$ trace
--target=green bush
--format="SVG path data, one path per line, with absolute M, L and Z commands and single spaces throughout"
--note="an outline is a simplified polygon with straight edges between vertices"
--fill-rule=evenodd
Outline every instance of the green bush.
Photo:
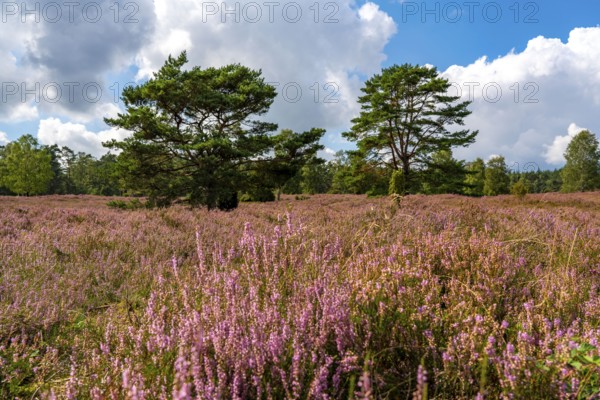
M 107 203 L 108 207 L 113 208 L 125 210 L 134 210 L 144 208 L 147 206 L 138 199 L 136 198 L 126 202 L 128 201 L 120 200 L 112 200 Z
M 527 184 L 523 178 L 520 178 L 519 181 L 518 181 L 511 186 L 510 191 L 511 193 L 520 199 L 523 200 L 528 193 L 529 193 L 529 189 Z
M 404 175 L 402 170 L 397 170 L 393 172 L 389 182 L 389 186 L 388 193 L 390 195 L 396 194 L 400 195 L 404 195 L 406 192 L 406 184 Z
M 263 188 L 257 188 L 249 192 L 242 194 L 239 201 L 246 202 L 268 202 L 275 201 L 276 197 L 274 193 L 270 188 L 266 188 L 262 187 Z
M 230 193 L 226 193 L 220 196 L 217 203 L 217 208 L 222 211 L 231 211 L 238 207 L 239 201 L 237 192 Z

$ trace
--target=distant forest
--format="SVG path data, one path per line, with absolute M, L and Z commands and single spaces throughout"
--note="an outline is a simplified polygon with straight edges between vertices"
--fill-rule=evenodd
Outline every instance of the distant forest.
M 600 152 L 595 134 L 584 130 L 573 138 L 565 153 L 566 164 L 561 170 L 541 171 L 532 164 L 512 169 L 502 156 L 468 161 L 454 159 L 452 149 L 473 144 L 479 132 L 463 129 L 464 119 L 470 115 L 469 103 L 449 94 L 450 83 L 440 75 L 435 67 L 404 64 L 386 68 L 366 81 L 358 101 L 362 110 L 343 137 L 356 144 L 356 150 L 341 152 L 328 161 L 318 157 L 325 129 L 315 128 L 300 133 L 284 129 L 256 118 L 267 113 L 277 94 L 274 87 L 265 82 L 260 72 L 237 64 L 216 68 L 181 69 L 188 59 L 184 52 L 176 58 L 170 57 L 152 79 L 140 85 L 126 87 L 121 94 L 126 110 L 115 118 L 104 119 L 109 126 L 129 130 L 133 134 L 123 140 L 103 143 L 111 152 L 99 158 L 64 147 L 40 145 L 32 135 L 26 135 L 0 148 L 0 193 L 5 195 L 90 194 L 112 196 L 144 196 L 148 207 L 160 207 L 183 201 L 195 206 L 228 210 L 236 208 L 239 201 L 273 201 L 283 194 L 345 193 L 377 196 L 391 194 L 459 194 L 471 196 L 491 196 L 512 193 L 521 197 L 529 193 L 592 191 L 600 188 Z
M 84 152 L 75 152 L 67 147 L 39 145 L 33 136 L 25 135 L 7 146 L 0 146 L 0 195 L 88 194 L 110 196 L 144 196 L 143 192 L 129 189 L 120 175 L 116 155 L 109 153 L 98 158 Z M 559 192 L 563 187 L 562 169 L 551 170 L 512 171 L 502 158 L 491 158 L 487 164 L 481 159 L 470 162 L 454 160 L 448 152 L 441 152 L 431 165 L 421 171 L 419 181 L 422 187 L 416 193 L 431 194 L 453 193 L 474 196 L 508 194 L 514 185 L 523 179 L 529 193 Z M 390 183 L 393 173 L 390 169 L 368 163 L 352 151 L 339 151 L 332 160 L 328 161 L 313 157 L 301 166 L 296 173 L 287 180 L 280 190 L 284 194 L 321 194 L 325 193 L 348 194 L 387 195 L 390 191 Z M 250 193 L 240 193 L 240 200 L 254 200 Z M 265 196 L 267 200 L 275 200 L 276 191 L 272 196 Z M 18 153 L 17 157 L 10 155 L 14 152 Z M 265 182 L 266 188 L 273 185 Z

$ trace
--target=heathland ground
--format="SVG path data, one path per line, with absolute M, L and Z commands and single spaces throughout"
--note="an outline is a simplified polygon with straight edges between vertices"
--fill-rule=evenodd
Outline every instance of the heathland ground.
M 235 398 L 513 398 L 517 399 L 590 398 L 600 389 L 600 197 L 599 193 L 528 195 L 523 201 L 515 197 L 408 196 L 399 200 L 347 195 L 319 195 L 308 198 L 284 197 L 281 202 L 243 204 L 232 212 L 193 210 L 180 205 L 167 209 L 120 210 L 106 206 L 110 198 L 86 196 L 0 197 L 0 398 L 142 399 Z

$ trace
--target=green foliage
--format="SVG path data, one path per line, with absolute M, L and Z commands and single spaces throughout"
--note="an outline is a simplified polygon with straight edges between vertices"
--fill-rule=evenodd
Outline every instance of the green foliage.
M 28 340 L 24 337 L 15 337 L 7 343 L 0 344 L 0 399 L 36 398 L 36 393 L 48 390 L 50 381 L 56 374 L 59 362 L 57 349 L 46 347 L 40 335 Z
M 467 174 L 465 178 L 465 183 L 464 194 L 471 196 L 483 196 L 484 192 L 485 178 L 485 163 L 482 158 L 478 158 L 472 162 L 471 162 L 466 165 Z
M 261 186 L 247 192 L 242 195 L 239 200 L 242 202 L 268 202 L 275 201 L 276 197 L 272 189 L 268 187 Z
M 515 183 L 510 187 L 510 193 L 514 195 L 520 199 L 523 200 L 529 192 L 529 186 L 526 180 L 522 177 Z
M 45 147 L 51 156 L 51 168 L 53 172 L 54 176 L 49 185 L 48 193 L 53 194 L 65 194 L 69 193 L 69 183 L 66 174 L 66 169 L 63 165 L 61 158 L 62 152 L 61 148 L 55 144 Z
M 352 131 L 344 133 L 344 137 L 357 143 L 359 151 L 367 160 L 394 170 L 403 169 L 408 192 L 420 191 L 420 183 L 413 177 L 415 166 L 424 165 L 432 153 L 458 146 L 466 146 L 474 142 L 478 132 L 466 130 L 449 130 L 448 127 L 464 125 L 464 118 L 471 114 L 467 108 L 470 102 L 457 102 L 460 97 L 447 95 L 448 90 L 451 86 L 447 79 L 440 77 L 436 68 L 403 64 L 383 69 L 382 73 L 374 76 L 367 81 L 362 89 L 363 95 L 358 100 L 362 108 L 361 115 L 353 120 Z
M 571 395 L 573 399 L 591 399 L 600 394 L 600 357 L 596 347 L 586 342 L 578 343 L 574 342 L 575 347 L 570 350 L 567 354 L 560 354 L 552 355 L 545 360 L 537 362 L 537 368 L 547 374 L 551 374 L 558 375 L 567 373 L 570 381 L 566 386 L 567 392 Z M 574 386 L 573 382 L 578 382 Z
M 95 162 L 95 177 L 92 188 L 92 194 L 108 196 L 118 195 L 122 193 L 119 180 L 117 173 L 117 157 L 115 154 L 107 153 Z
M 448 193 L 455 194 L 462 194 L 465 186 L 465 177 L 467 173 L 464 161 L 460 161 L 453 158 L 451 150 L 440 150 L 433 154 L 430 160 L 427 161 L 427 168 L 420 174 L 421 178 L 422 191 L 427 194 L 444 194 Z
M 562 192 L 567 192 L 588 191 L 600 188 L 600 152 L 597 138 L 591 132 L 584 130 L 576 135 L 570 142 L 564 155 L 566 160 L 566 164 L 561 173 L 563 183 L 561 189 Z
M 559 192 L 562 185 L 562 181 L 560 173 L 560 170 L 545 170 L 543 171 L 538 169 L 537 171 L 517 172 L 509 172 L 509 174 L 511 185 L 516 183 L 522 178 L 527 185 L 528 193 L 540 193 Z
M 5 147 L 0 147 L 0 194 L 92 194 L 109 196 L 122 194 L 121 185 L 116 172 L 116 155 L 108 153 L 97 159 L 91 155 L 83 152 L 76 153 L 67 146 L 60 147 L 56 145 L 44 146 L 38 146 L 36 139 L 29 135 L 25 135 Z M 9 186 L 13 188 L 18 190 L 9 190 Z
M 266 155 L 274 142 L 267 134 L 277 128 L 275 124 L 250 119 L 266 113 L 276 95 L 275 89 L 264 82 L 260 71 L 255 71 L 237 64 L 216 68 L 182 70 L 188 58 L 184 51 L 178 58 L 169 57 L 162 68 L 146 83 L 123 90 L 123 98 L 127 111 L 116 118 L 105 120 L 109 125 L 130 130 L 134 135 L 122 141 L 107 142 L 108 147 L 123 150 L 118 159 L 119 172 L 129 188 L 147 193 L 150 199 L 150 204 L 167 205 L 180 196 L 187 196 L 192 206 L 204 206 L 211 208 L 231 209 L 237 205 L 237 190 L 243 190 L 251 166 Z
M 404 195 L 406 191 L 406 187 L 405 182 L 404 175 L 402 170 L 395 170 L 392 174 L 390 181 L 388 192 L 389 195 L 393 195 L 395 194 L 400 195 Z
M 327 193 L 331 187 L 332 176 L 328 167 L 322 159 L 314 158 L 306 164 L 300 171 L 301 179 L 301 185 L 302 193 L 309 194 Z
M 341 193 L 362 194 L 369 193 L 373 195 L 387 195 L 389 188 L 389 182 L 392 170 L 383 168 L 372 162 L 367 161 L 364 156 L 360 151 L 349 151 L 344 153 L 340 152 L 335 159 L 330 163 L 331 175 L 331 182 L 330 193 Z
M 567 364 L 574 369 L 580 378 L 580 384 L 577 389 L 576 398 L 583 399 L 592 398 L 600 393 L 600 356 L 597 355 L 598 351 L 596 347 L 588 343 L 582 343 L 576 348 L 571 350 Z
M 289 194 L 301 194 L 302 192 L 302 176 L 300 172 L 299 172 L 287 181 L 285 185 L 283 187 L 281 191 L 282 193 Z
M 278 198 L 284 186 L 294 177 L 298 177 L 296 183 L 299 189 L 302 176 L 300 172 L 308 163 L 323 163 L 323 160 L 317 158 L 316 153 L 325 147 L 318 143 L 326 131 L 322 129 L 312 128 L 311 130 L 300 133 L 287 129 L 282 130 L 278 135 L 274 137 L 274 159 L 269 163 L 265 164 L 267 170 L 266 175 L 268 181 L 273 182 L 278 191 Z
M 546 177 L 544 183 L 544 192 L 558 192 L 562 186 L 563 182 L 560 170 L 555 170 L 553 171 L 544 171 L 547 173 L 543 175 Z
M 59 147 L 56 145 L 42 147 L 49 152 L 51 156 L 51 164 L 54 175 L 52 180 L 49 185 L 48 193 L 55 194 L 91 194 L 109 196 L 118 195 L 122 194 L 121 186 L 116 171 L 116 162 L 117 156 L 110 153 L 104 155 L 98 159 L 89 154 L 82 152 L 76 153 L 67 146 Z
M 90 193 L 91 195 L 93 191 L 96 171 L 96 161 L 92 155 L 81 152 L 71 155 L 68 164 L 68 171 L 70 180 L 72 184 L 74 193 L 83 194 Z
M 307 164 L 316 163 L 321 163 L 325 161 L 316 157 L 317 152 L 324 147 L 318 142 L 326 130 L 313 128 L 308 131 L 297 133 L 287 129 L 282 130 L 279 134 L 273 137 L 273 159 L 260 159 L 255 163 L 254 168 L 247 180 L 247 187 L 244 199 L 248 201 L 270 201 L 274 199 L 272 192 L 276 189 L 279 200 L 281 193 L 293 194 L 302 193 L 302 185 L 303 179 L 302 170 Z
M 0 359 L 3 360 L 3 367 L 0 371 L 0 396 L 3 398 L 19 398 L 19 396 L 25 396 L 30 397 L 35 391 L 33 383 L 34 376 L 35 360 L 39 355 L 39 351 L 35 350 L 28 354 L 23 355 L 11 353 L 9 348 L 9 351 L 0 351 Z M 8 362 L 4 361 L 5 358 Z
M 5 146 L 0 146 L 0 195 L 7 195 L 12 194 L 9 189 L 5 187 L 5 183 L 3 182 L 3 178 L 6 174 L 6 170 L 5 165 L 3 161 L 5 157 Z
M 330 193 L 355 193 L 352 180 L 353 179 L 351 157 L 351 153 L 340 151 L 336 153 L 335 159 L 329 162 L 332 179 Z
M 228 193 L 226 192 L 222 192 L 218 199 L 217 204 L 217 209 L 224 211 L 229 211 L 233 210 L 238 207 L 239 201 L 238 194 L 236 191 L 232 191 Z
M 144 208 L 148 207 L 138 199 L 135 198 L 128 201 L 120 200 L 112 200 L 107 203 L 107 205 L 111 208 L 115 208 L 125 210 L 135 210 Z
M 0 159 L 0 186 L 4 186 L 12 192 L 21 195 L 35 195 L 47 193 L 50 184 L 54 176 L 53 168 L 51 163 L 52 159 L 51 153 L 46 148 L 40 148 L 36 139 L 30 135 L 24 135 L 17 140 L 6 145 L 2 152 L 2 156 Z
M 492 196 L 504 194 L 509 194 L 509 184 L 510 182 L 507 167 L 503 156 L 495 156 L 490 159 L 487 164 L 485 170 L 485 177 L 483 193 L 486 196 Z

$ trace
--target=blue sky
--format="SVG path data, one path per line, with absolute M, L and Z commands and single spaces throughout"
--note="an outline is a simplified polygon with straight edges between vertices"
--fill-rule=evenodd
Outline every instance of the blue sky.
M 547 38 L 558 38 L 566 42 L 572 29 L 579 27 L 594 27 L 600 24 L 600 2 L 589 0 L 579 0 L 568 2 L 552 0 L 548 1 L 517 1 L 511 0 L 491 1 L 407 1 L 403 3 L 399 1 L 377 1 L 381 8 L 392 16 L 398 25 L 398 31 L 385 49 L 388 58 L 386 65 L 397 63 L 432 64 L 443 70 L 454 64 L 467 65 L 484 55 L 492 59 L 506 54 L 512 50 L 519 52 L 524 50 L 529 40 L 541 35 Z M 461 15 L 454 15 L 457 9 Z
M 65 3 L 46 1 L 2 2 L 0 32 L 0 144 L 26 133 L 36 135 L 41 143 L 63 145 L 98 156 L 105 151 L 100 142 L 127 136 L 127 132 L 108 128 L 102 120 L 122 110 L 122 104 L 115 99 L 126 82 L 142 82 L 161 66 L 167 56 L 187 49 L 190 65 L 217 66 L 237 62 L 262 70 L 266 80 L 276 85 L 279 95 L 267 117 L 282 128 L 304 130 L 313 127 L 327 128 L 325 156 L 331 157 L 336 150 L 354 147 L 340 136 L 360 110 L 355 102 L 366 79 L 390 64 L 434 64 L 464 98 L 472 101 L 472 114 L 466 121 L 468 128 L 481 130 L 477 142 L 468 148 L 457 149 L 454 154 L 463 160 L 502 154 L 515 169 L 560 167 L 564 161 L 562 154 L 571 137 L 584 128 L 600 133 L 600 122 L 596 117 L 600 101 L 600 1 L 578 0 L 568 3 L 556 1 L 323 1 L 307 0 L 274 2 L 174 0 L 126 0 L 115 3 L 111 0 L 83 0 L 70 10 Z

